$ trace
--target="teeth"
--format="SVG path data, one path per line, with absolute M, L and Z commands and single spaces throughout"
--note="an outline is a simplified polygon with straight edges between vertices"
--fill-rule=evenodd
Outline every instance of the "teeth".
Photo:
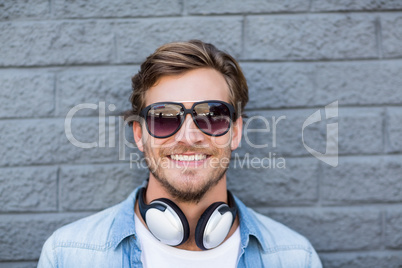
M 173 160 L 184 161 L 197 161 L 206 159 L 206 155 L 202 154 L 190 155 L 181 155 L 177 154 L 175 155 L 171 155 L 171 157 Z

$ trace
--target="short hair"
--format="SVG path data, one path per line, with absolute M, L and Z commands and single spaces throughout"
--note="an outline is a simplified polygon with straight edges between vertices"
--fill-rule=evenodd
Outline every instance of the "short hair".
M 236 115 L 234 120 L 244 113 L 244 108 L 248 101 L 248 88 L 246 80 L 242 71 L 236 60 L 230 55 L 216 48 L 214 45 L 197 40 L 192 40 L 185 42 L 178 42 L 168 43 L 160 47 L 143 62 L 137 74 L 132 77 L 132 92 L 130 98 L 132 108 L 124 113 L 124 119 L 131 125 L 133 121 L 133 115 L 139 115 L 140 111 L 145 107 L 145 95 L 146 91 L 156 84 L 163 76 L 172 75 L 179 75 L 191 70 L 202 68 L 211 68 L 217 71 L 223 75 L 229 88 L 229 98 L 230 102 L 235 108 Z

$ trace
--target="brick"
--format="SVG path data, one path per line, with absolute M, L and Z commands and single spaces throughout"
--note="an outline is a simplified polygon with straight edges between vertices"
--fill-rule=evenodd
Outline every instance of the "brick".
M 382 44 L 383 56 L 387 58 L 398 57 L 402 56 L 402 48 L 400 45 L 402 41 L 402 16 L 397 13 L 395 14 L 387 14 L 382 16 L 381 19 L 382 33 L 381 31 L 382 37 Z
M 251 16 L 247 18 L 245 29 L 245 52 L 242 57 L 245 59 L 268 60 L 301 60 L 324 59 L 333 59 L 370 58 L 377 57 L 376 36 L 374 18 L 364 15 L 356 15 L 352 16 L 335 14 L 337 15 L 314 15 L 292 16 L 277 16 L 271 17 L 255 16 Z
M 126 142 L 134 143 L 131 129 L 126 126 L 120 133 L 119 128 L 119 119 L 115 117 L 115 137 L 110 144 L 109 138 L 110 122 L 106 120 L 105 131 L 100 133 L 105 136 L 99 140 L 99 129 L 101 128 L 98 117 L 91 117 L 87 118 L 73 117 L 71 127 L 72 134 L 77 141 L 86 145 L 94 142 L 96 146 L 92 148 L 84 147 L 72 141 L 68 140 L 64 132 L 60 138 L 60 144 L 58 150 L 57 161 L 65 163 L 98 163 L 128 161 L 130 153 L 139 154 L 138 149 L 125 146 L 120 148 L 120 145 L 124 143 L 124 132 Z M 60 126 L 64 129 L 64 125 Z
M 402 77 L 399 75 L 402 71 L 402 64 L 398 61 L 386 62 L 367 61 L 363 62 L 358 62 L 324 63 L 315 65 L 315 73 L 316 91 L 312 103 L 322 105 L 338 99 L 340 105 L 359 105 L 398 104 L 402 103 L 402 95 L 397 93 L 402 82 Z
M 393 10 L 402 8 L 402 3 L 396 0 L 386 1 L 377 0 L 369 1 L 340 0 L 335 1 L 333 0 L 324 0 L 326 1 L 318 0 L 312 0 L 311 11 L 346 11 L 351 10 L 351 11 L 374 10 Z
M 143 153 L 139 151 L 136 145 L 134 140 L 132 128 L 126 125 L 126 127 L 121 131 L 122 132 L 115 136 L 119 138 L 118 142 L 117 140 L 116 142 L 116 146 L 119 146 L 118 152 L 119 154 L 119 161 L 126 161 L 131 162 L 131 166 L 129 167 L 134 166 L 140 168 L 145 168 L 146 166 L 142 160 L 141 160 L 143 157 Z
M 338 253 L 325 253 L 319 254 L 324 267 L 329 268 L 373 268 L 384 267 L 385 263 L 387 267 L 392 268 L 396 268 L 401 267 L 402 263 L 402 256 L 400 252 L 379 252 L 357 253 L 349 253 L 342 252 Z
M 282 1 L 276 0 L 276 1 L 250 0 L 243 1 L 239 0 L 228 2 L 220 2 L 209 0 L 201 2 L 195 0 L 187 1 L 187 6 L 186 6 L 188 13 L 193 14 L 222 14 L 245 13 L 250 14 L 272 12 L 293 12 L 308 11 L 309 5 L 307 1 L 294 0 L 288 1 Z
M 228 188 L 249 206 L 262 206 L 302 204 L 311 204 L 317 201 L 318 197 L 318 187 L 317 183 L 318 179 L 318 163 L 312 159 L 304 158 L 291 158 L 282 160 L 272 155 L 270 158 L 254 160 L 250 156 L 244 163 L 242 159 L 232 159 L 231 166 L 228 172 Z M 256 163 L 262 163 L 261 165 Z
M 116 204 L 126 199 L 129 194 L 147 178 L 147 170 L 143 169 L 130 169 L 127 164 L 110 164 L 106 165 L 76 166 L 66 166 L 61 168 L 60 178 L 61 188 L 61 194 L 60 201 L 62 209 L 67 210 L 96 210 L 106 208 Z
M 49 0 L 15 0 L 13 1 L 3 1 L 0 5 L 1 12 L 0 13 L 0 20 L 9 19 L 32 18 L 37 17 L 44 18 L 49 16 L 50 11 Z
M 190 39 L 199 39 L 214 44 L 220 49 L 226 51 L 236 57 L 240 55 L 242 42 L 242 19 L 235 17 L 229 17 L 227 18 L 196 18 L 170 19 L 148 20 L 139 20 L 127 22 L 116 23 L 115 27 L 116 31 L 118 58 L 119 62 L 128 63 L 141 63 L 150 54 L 154 52 L 158 47 L 167 42 L 180 41 L 186 41 Z
M 270 152 L 278 155 L 287 156 L 299 156 L 310 155 L 303 144 L 302 135 L 302 131 L 303 123 L 317 110 L 307 109 L 301 110 L 287 110 L 257 111 L 247 112 L 248 116 L 243 126 L 243 137 L 239 148 L 235 151 L 241 157 L 248 153 L 254 157 L 264 157 L 268 156 Z M 383 142 L 382 124 L 383 126 L 382 110 L 377 108 L 338 108 L 338 118 L 325 119 L 324 111 L 321 107 L 322 121 L 306 126 L 303 132 L 305 145 L 310 147 L 315 150 L 324 154 L 326 151 L 326 141 L 327 137 L 326 124 L 338 122 L 339 154 L 365 154 L 383 152 Z M 276 124 L 276 130 L 273 129 Z
M 393 210 L 389 209 L 391 210 L 386 211 L 385 218 L 385 246 L 388 248 L 397 248 L 402 249 L 402 214 L 400 210 Z
M 59 18 L 94 18 L 105 17 L 138 17 L 157 16 L 176 15 L 180 15 L 182 7 L 181 5 L 181 1 L 177 0 L 171 0 L 165 1 L 159 0 L 149 1 L 143 0 L 139 1 L 121 0 L 115 1 L 111 5 L 109 1 L 98 1 L 94 0 L 88 1 L 79 1 L 57 0 L 54 3 L 55 15 Z
M 241 65 L 247 80 L 249 88 L 249 102 L 247 105 L 247 109 L 262 108 L 268 108 L 297 107 L 315 105 L 312 101 L 315 95 L 314 76 L 315 67 L 311 64 L 287 63 L 275 63 L 271 64 L 261 63 L 242 63 Z
M 5 263 L 0 263 L 0 268 L 33 268 L 37 267 L 37 262 L 4 262 Z
M 59 73 L 57 81 L 58 95 L 58 104 L 59 110 L 58 115 L 66 116 L 70 109 L 79 104 L 88 103 L 98 104 L 105 101 L 105 109 L 106 115 L 120 115 L 123 111 L 128 110 L 131 106 L 129 99 L 131 92 L 131 78 L 139 69 L 135 67 L 124 68 L 118 67 L 112 68 L 96 68 L 72 69 Z M 79 116 L 99 115 L 99 106 L 97 110 L 89 109 L 79 110 Z M 115 110 L 111 111 L 108 105 L 114 105 Z
M 383 152 L 383 114 L 381 109 L 371 108 L 346 108 L 344 109 L 339 109 L 339 129 L 338 133 L 339 137 L 339 154 L 378 154 L 379 152 Z
M 340 204 L 363 203 L 371 203 L 398 202 L 402 201 L 402 159 L 400 156 L 384 157 L 375 156 L 371 157 L 341 157 L 339 160 L 339 166 L 335 168 L 327 166 L 323 166 L 321 184 L 320 188 L 322 201 L 325 204 Z
M 42 246 L 47 238 L 58 228 L 68 223 L 89 215 L 89 213 L 78 213 L 74 214 L 59 214 L 11 215 L 0 215 L 0 233 L 2 234 L 0 237 L 0 261 L 7 261 L 34 260 L 39 258 Z
M 8 71 L 0 72 L 0 84 L 2 85 L 2 89 L 0 92 L 0 105 L 2 108 L 0 112 L 0 117 L 6 118 L 25 117 L 32 117 L 51 116 L 54 111 L 54 75 L 50 74 L 34 72 L 12 71 Z
M 131 149 L 125 146 L 123 151 L 120 147 L 120 137 L 123 145 L 123 134 L 119 135 L 119 120 L 115 117 L 115 137 L 111 144 L 109 141 L 109 133 L 110 123 L 106 121 L 104 132 L 100 133 L 105 136 L 99 140 L 99 129 L 101 128 L 98 117 L 83 118 L 77 117 L 73 117 L 71 123 L 71 133 L 78 143 L 69 140 L 66 135 L 66 129 L 70 128 L 66 126 L 64 118 L 60 119 L 22 120 L 17 121 L 13 120 L 0 121 L 0 146 L 4 149 L 4 153 L 0 155 L 0 166 L 30 165 L 41 164 L 70 163 L 91 163 L 118 162 L 124 159 L 128 161 L 130 153 L 138 153 L 138 149 Z M 130 129 L 127 127 L 121 132 L 126 134 L 126 142 L 133 142 L 132 134 Z M 83 147 L 81 143 L 85 145 L 95 143 L 95 147 Z M 119 151 L 124 157 L 119 158 Z
M 338 99 L 340 105 L 402 104 L 402 95 L 396 93 L 402 81 L 402 77 L 398 74 L 402 73 L 402 62 L 396 61 L 365 61 L 363 62 L 342 62 L 308 63 L 242 63 L 241 65 L 248 83 L 250 100 L 247 105 L 247 109 L 305 107 L 321 105 L 325 105 Z
M 373 209 L 368 208 L 314 209 L 307 208 L 303 209 L 298 208 L 290 209 L 279 208 L 275 209 L 259 208 L 258 211 L 288 226 L 308 238 L 317 251 L 331 251 L 379 249 L 381 245 L 381 226 L 380 213 Z
M 105 138 L 101 139 L 101 143 L 104 143 L 104 147 L 100 147 L 99 138 L 99 132 L 100 126 L 98 117 L 90 117 L 88 118 L 72 117 L 71 132 L 73 137 L 76 141 L 67 139 L 67 136 L 63 133 L 60 146 L 59 153 L 62 158 L 57 159 L 64 162 L 73 163 L 94 163 L 114 161 L 118 161 L 118 148 L 117 135 L 115 141 L 115 147 L 109 146 L 107 134 L 108 128 L 108 124 L 105 125 Z M 68 130 L 69 126 L 66 127 Z
M 279 156 L 296 156 L 309 155 L 303 146 L 302 139 L 302 124 L 313 111 L 309 110 L 274 110 L 272 111 L 259 111 L 247 112 L 248 117 L 243 126 L 243 137 L 239 148 L 235 151 L 241 157 L 248 153 L 252 157 L 257 157 L 261 158 L 266 157 L 271 153 L 275 153 Z M 306 144 L 313 147 L 317 150 L 325 149 L 324 145 L 325 137 L 323 134 L 323 124 L 315 124 L 306 128 L 304 134 Z
M 57 210 L 57 186 L 56 182 L 57 178 L 57 167 L 19 167 L 17 168 L 0 168 L 0 211 L 53 211 Z
M 56 120 L 32 119 L 30 120 L 8 120 L 0 121 L 0 146 L 2 149 L 2 154 L 0 154 L 0 166 L 26 165 L 41 164 L 47 164 L 54 163 L 57 159 L 59 141 L 63 136 L 63 120 Z
M 387 133 L 389 142 L 387 144 L 387 149 L 386 147 L 387 152 L 402 152 L 402 128 L 401 124 L 402 120 L 402 109 L 400 108 L 387 108 L 387 121 L 388 119 Z
M 4 23 L 0 23 L 0 41 L 2 45 L 0 48 L 0 54 L 3 55 L 0 59 L 0 66 L 25 66 L 40 65 L 87 64 L 106 63 L 111 61 L 113 49 L 113 35 L 111 27 L 108 23 L 94 21 L 76 22 L 57 22 L 53 21 L 52 23 L 44 22 L 36 22 Z M 96 43 L 96 49 L 93 48 Z

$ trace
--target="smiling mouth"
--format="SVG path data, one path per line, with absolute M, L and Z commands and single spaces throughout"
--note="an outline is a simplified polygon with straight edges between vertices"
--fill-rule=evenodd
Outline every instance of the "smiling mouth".
M 209 155 L 203 154 L 190 154 L 192 155 L 184 154 L 173 154 L 169 156 L 172 160 L 179 161 L 200 161 L 204 160 L 209 157 Z

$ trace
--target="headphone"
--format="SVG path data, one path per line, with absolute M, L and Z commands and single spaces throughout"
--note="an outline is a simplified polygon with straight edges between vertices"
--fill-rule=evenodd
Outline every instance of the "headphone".
M 142 217 L 151 233 L 160 241 L 165 244 L 172 246 L 177 246 L 182 244 L 188 240 L 190 231 L 188 222 L 182 210 L 172 201 L 166 198 L 155 199 L 148 205 L 144 202 L 146 188 L 143 187 L 138 190 L 137 196 L 139 203 L 139 209 Z M 195 232 L 195 240 L 196 244 L 200 249 L 205 250 L 211 249 L 216 247 L 222 243 L 228 234 L 235 220 L 237 212 L 237 208 L 232 194 L 228 190 L 228 197 L 229 205 L 223 202 L 216 202 L 210 205 L 203 213 L 198 221 Z

